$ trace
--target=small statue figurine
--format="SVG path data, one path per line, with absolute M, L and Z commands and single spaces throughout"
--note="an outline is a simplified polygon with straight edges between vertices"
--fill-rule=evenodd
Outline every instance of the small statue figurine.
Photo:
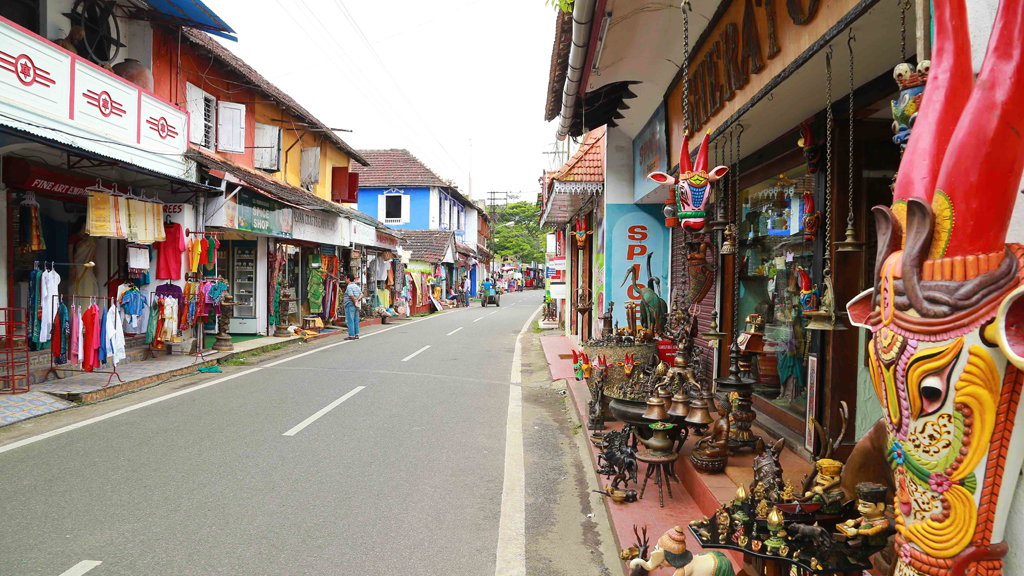
M 728 402 L 720 401 L 720 408 L 721 416 L 717 419 L 708 433 L 696 443 L 691 453 L 690 458 L 696 469 L 703 472 L 712 473 L 722 472 L 727 465 L 729 452 L 728 446 L 730 431 L 729 415 L 731 406 Z
M 780 496 L 780 502 L 786 503 L 793 502 L 796 498 L 794 492 L 794 488 L 792 484 L 786 479 L 783 490 Z
M 780 552 L 780 548 L 786 544 L 786 534 L 784 528 L 784 518 L 782 513 L 777 507 L 773 507 L 767 516 L 767 523 L 768 529 L 771 535 L 765 542 L 768 554 L 775 554 Z
M 819 310 L 820 304 L 820 297 L 817 285 L 812 285 L 810 276 L 806 269 L 801 266 L 797 266 L 796 270 L 799 281 L 800 296 L 799 296 L 801 307 L 804 312 L 814 312 Z
M 834 514 L 841 510 L 844 494 L 841 488 L 841 475 L 843 466 L 841 462 L 827 458 L 823 458 L 815 462 L 817 472 L 811 490 L 807 491 L 799 501 L 804 502 L 822 503 L 821 513 Z
M 763 482 L 757 481 L 752 490 L 754 500 L 760 500 L 764 499 L 765 495 L 765 491 Z
M 672 576 L 735 576 L 731 561 L 721 552 L 714 550 L 700 554 L 695 556 L 686 549 L 686 540 L 684 528 L 677 526 L 668 531 L 660 538 L 650 554 L 649 561 L 638 558 L 633 559 L 629 565 L 632 574 L 638 574 L 634 571 L 640 566 L 647 573 L 653 571 L 666 564 L 676 569 Z
M 756 508 L 755 514 L 757 519 L 766 519 L 769 512 L 768 504 L 767 500 L 761 499 Z
M 732 542 L 741 546 L 744 545 L 739 543 L 742 540 L 746 540 L 745 533 L 745 527 L 742 525 L 740 525 L 733 534 L 731 538 Z
M 885 486 L 870 482 L 857 483 L 856 489 L 858 501 L 857 509 L 863 516 L 835 525 L 839 533 L 835 535 L 839 540 L 848 539 L 851 546 L 859 546 L 865 543 L 869 546 L 884 546 L 887 542 L 888 536 L 892 526 L 885 514 L 887 490 Z
M 893 126 L 894 133 L 893 142 L 902 148 L 906 147 L 918 114 L 920 110 L 924 90 L 930 68 L 930 60 L 923 60 L 918 64 L 915 72 L 908 63 L 901 63 L 896 66 L 893 72 L 893 77 L 900 89 L 899 98 L 891 101 L 892 114 L 894 119 Z
M 732 522 L 729 514 L 724 507 L 716 514 L 716 520 L 718 531 L 719 541 L 724 543 Z
M 822 217 L 820 213 L 815 211 L 814 197 L 811 192 L 805 190 L 803 199 L 804 203 L 804 215 L 802 221 L 804 236 L 806 241 L 815 241 L 820 227 Z
M 743 509 L 746 504 L 749 497 L 746 488 L 741 485 L 737 489 L 734 497 L 733 506 L 734 510 L 732 516 L 734 522 L 741 524 L 745 523 L 749 521 L 749 517 Z

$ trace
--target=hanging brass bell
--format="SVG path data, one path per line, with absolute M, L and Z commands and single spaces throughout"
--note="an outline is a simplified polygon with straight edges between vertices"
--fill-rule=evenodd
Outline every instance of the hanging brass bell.
M 656 393 L 647 399 L 647 407 L 643 415 L 645 419 L 660 421 L 664 421 L 668 420 L 669 416 L 666 409 L 664 401 Z
M 688 396 L 681 392 L 679 392 L 672 396 L 672 402 L 668 412 L 670 416 L 686 418 L 690 411 L 690 400 Z
M 811 312 L 804 312 L 803 315 L 810 319 L 805 328 L 809 330 L 838 331 L 848 329 L 843 322 L 828 311 L 822 310 Z
M 695 425 L 703 426 L 711 424 L 714 420 L 709 411 L 709 407 L 706 400 L 701 396 L 691 402 L 689 414 L 684 418 L 685 422 Z
M 673 399 L 673 395 L 671 391 L 667 388 L 660 385 L 656 391 L 659 398 L 663 401 L 663 405 L 667 408 L 671 406 Z

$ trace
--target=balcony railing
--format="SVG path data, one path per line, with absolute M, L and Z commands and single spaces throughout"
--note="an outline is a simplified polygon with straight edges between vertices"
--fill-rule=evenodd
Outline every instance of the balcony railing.
M 159 172 L 180 177 L 185 175 L 185 162 L 181 155 L 188 149 L 188 114 L 165 100 L 68 51 L 4 18 L 0 18 L 0 124 Z

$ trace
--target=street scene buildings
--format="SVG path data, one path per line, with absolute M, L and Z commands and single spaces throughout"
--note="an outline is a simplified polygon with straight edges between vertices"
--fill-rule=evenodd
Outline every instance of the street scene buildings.
M 531 0 L 531 5 L 275 0 L 10 0 L 0 3 L 0 366 L 0 474 L 10 491 L 0 498 L 0 574 L 570 574 L 992 576 L 1024 572 L 1024 514 L 1015 496 L 1024 460 L 1017 423 L 1024 380 L 1024 139 L 1024 3 L 998 1 L 701 0 L 664 4 L 627 0 Z

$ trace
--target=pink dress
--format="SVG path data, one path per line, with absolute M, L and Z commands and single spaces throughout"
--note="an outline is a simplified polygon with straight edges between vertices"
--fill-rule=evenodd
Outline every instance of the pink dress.
M 78 364 L 80 360 L 78 356 L 79 325 L 80 320 L 76 306 L 72 304 L 69 314 L 70 330 L 70 338 L 68 350 L 68 363 L 72 365 Z

